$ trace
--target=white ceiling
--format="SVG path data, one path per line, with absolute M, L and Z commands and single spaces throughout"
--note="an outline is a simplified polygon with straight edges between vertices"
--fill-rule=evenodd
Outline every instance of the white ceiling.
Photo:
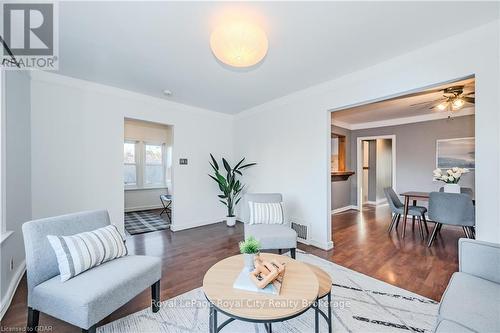
M 334 78 L 379 62 L 498 18 L 498 2 L 265 2 L 243 3 L 217 2 L 60 2 L 60 43 L 60 73 L 66 75 L 160 97 L 164 88 L 173 92 L 169 100 L 227 113 L 235 113 L 287 94 Z M 226 13 L 250 16 L 262 25 L 269 37 L 269 51 L 262 63 L 249 70 L 235 70 L 221 64 L 214 58 L 209 47 L 209 37 L 212 29 Z
M 332 113 L 332 120 L 334 124 L 345 126 L 359 125 L 363 124 L 369 127 L 369 123 L 405 118 L 410 122 L 413 116 L 416 119 L 425 119 L 418 116 L 424 116 L 440 114 L 444 117 L 448 116 L 450 112 L 444 111 L 440 111 L 433 107 L 440 103 L 443 99 L 443 89 L 454 86 L 464 86 L 463 94 L 474 92 L 475 88 L 475 80 L 471 78 L 433 87 L 414 94 L 405 95 L 395 98 L 348 108 L 338 111 Z M 463 109 L 465 112 L 454 112 L 455 115 L 466 115 L 474 112 L 474 106 L 467 103 Z

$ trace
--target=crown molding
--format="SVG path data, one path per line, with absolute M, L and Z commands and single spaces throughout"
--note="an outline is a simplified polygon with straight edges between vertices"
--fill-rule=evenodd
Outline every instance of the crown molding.
M 398 118 L 378 121 L 359 123 L 352 124 L 332 119 L 332 125 L 340 127 L 345 129 L 352 130 L 357 130 L 401 125 L 415 123 L 437 120 L 443 119 L 447 119 L 450 113 L 446 112 L 435 112 L 437 113 L 408 117 Z M 475 114 L 475 110 L 472 106 L 468 108 L 465 108 L 453 114 L 453 117 L 459 117 L 473 115 Z

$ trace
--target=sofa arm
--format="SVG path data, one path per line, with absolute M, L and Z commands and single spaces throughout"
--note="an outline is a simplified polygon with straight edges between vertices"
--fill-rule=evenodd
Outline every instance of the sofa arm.
M 493 282 L 500 283 L 500 244 L 498 244 L 463 238 L 459 240 L 459 271 L 482 278 Z

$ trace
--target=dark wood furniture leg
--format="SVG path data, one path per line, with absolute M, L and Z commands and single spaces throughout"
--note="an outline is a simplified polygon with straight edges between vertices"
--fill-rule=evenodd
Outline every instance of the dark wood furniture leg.
M 27 327 L 27 332 L 37 332 L 37 329 L 39 321 L 39 311 L 34 309 L 30 307 L 28 307 Z
M 291 257 L 294 259 L 296 259 L 296 248 L 291 248 L 290 251 Z
M 405 196 L 404 208 L 403 225 L 403 229 L 402 238 L 406 237 L 405 236 L 406 228 L 407 218 L 409 207 L 409 196 Z
M 412 216 L 412 230 L 414 230 L 415 224 L 415 220 L 416 220 L 415 216 Z M 413 206 L 416 206 L 417 204 L 417 200 L 413 200 Z
M 427 236 L 429 233 L 429 231 L 426 218 L 425 215 L 425 214 L 426 213 L 422 214 L 422 219 L 423 219 L 426 232 Z
M 401 216 L 401 214 L 398 214 L 397 217 L 395 225 L 396 232 L 398 227 L 398 226 L 400 222 Z
M 160 309 L 160 280 L 156 281 L 151 287 L 152 303 L 152 312 L 155 313 L 159 311 Z
M 417 217 L 418 220 L 418 224 L 421 237 L 422 240 L 424 240 L 424 234 L 423 229 L 422 220 L 420 216 Z

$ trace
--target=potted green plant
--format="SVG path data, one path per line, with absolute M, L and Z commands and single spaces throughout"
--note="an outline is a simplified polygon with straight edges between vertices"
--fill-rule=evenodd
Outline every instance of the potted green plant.
M 244 259 L 245 267 L 250 271 L 252 271 L 255 267 L 254 263 L 255 259 L 255 256 L 259 254 L 261 243 L 252 236 L 251 236 L 246 239 L 246 240 L 239 243 L 240 252 L 244 255 Z
M 245 158 L 241 159 L 234 167 L 230 166 L 226 159 L 222 158 L 222 162 L 225 172 L 225 177 L 221 172 L 219 165 L 214 157 L 210 153 L 211 160 L 210 164 L 214 171 L 214 175 L 209 175 L 218 185 L 222 194 L 218 195 L 219 201 L 227 207 L 227 215 L 226 224 L 229 226 L 234 226 L 236 221 L 236 217 L 234 213 L 234 209 L 241 199 L 241 193 L 244 187 L 244 186 L 237 178 L 238 176 L 242 176 L 242 170 L 254 165 L 256 165 L 256 163 L 243 164 Z

